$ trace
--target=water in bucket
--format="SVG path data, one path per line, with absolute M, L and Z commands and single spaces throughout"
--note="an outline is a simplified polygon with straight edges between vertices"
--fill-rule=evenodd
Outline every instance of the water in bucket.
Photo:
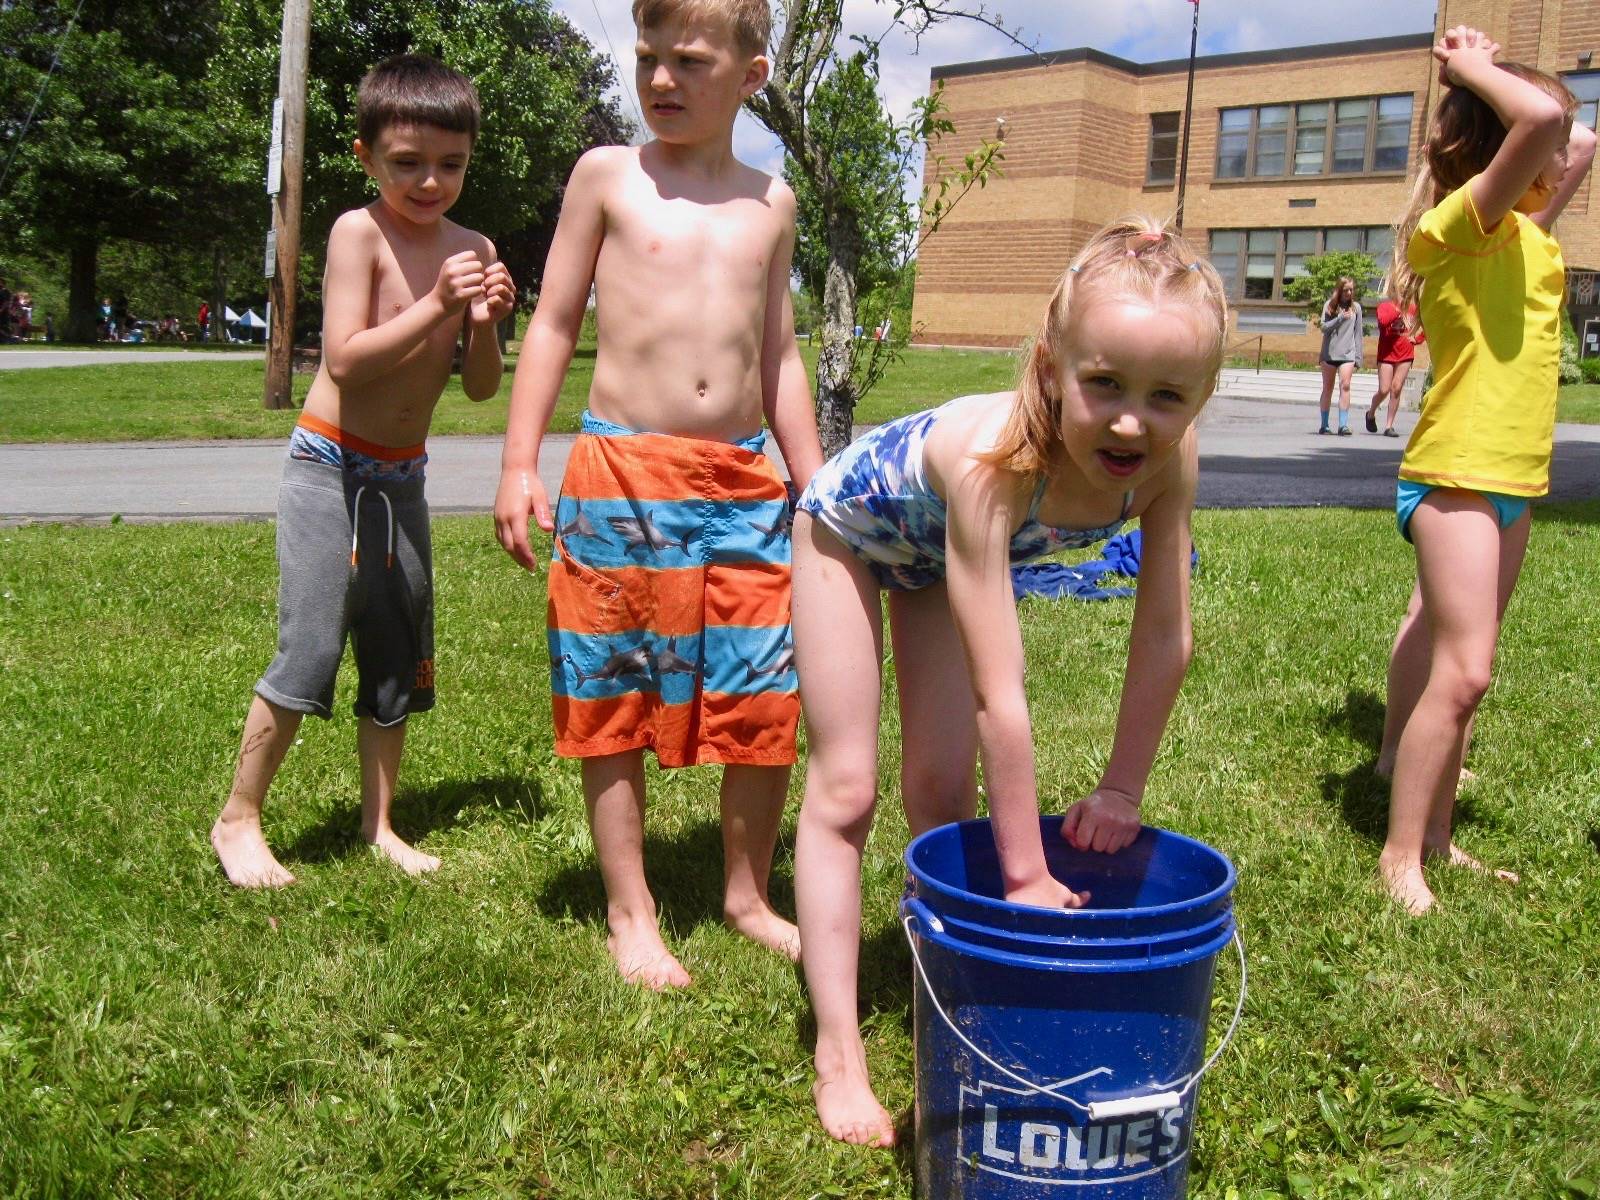
M 916 1170 L 923 1200 L 1020 1200 L 1054 1196 L 1081 1200 L 1180 1200 L 1185 1194 L 1199 1080 L 1203 1073 L 1215 958 L 1235 935 L 1231 898 L 1236 874 L 1226 858 L 1197 840 L 1146 827 L 1131 846 L 1113 856 L 1074 849 L 1060 837 L 1060 816 L 1041 818 L 1047 861 L 1056 878 L 1092 896 L 1088 908 L 1058 911 L 1005 903 L 992 831 L 986 819 L 945 826 L 916 838 L 905 853 L 910 876 L 901 912 L 915 960 Z

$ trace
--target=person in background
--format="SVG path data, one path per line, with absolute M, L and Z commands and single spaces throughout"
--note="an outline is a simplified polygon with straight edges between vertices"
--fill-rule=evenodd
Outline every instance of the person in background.
M 1419 327 L 1414 334 L 1408 331 L 1408 323 L 1414 324 L 1416 319 L 1415 305 L 1404 315 L 1391 299 L 1383 299 L 1376 309 L 1378 337 L 1377 365 L 1378 371 L 1378 386 L 1365 417 L 1366 430 L 1370 433 L 1377 433 L 1377 412 L 1384 399 L 1389 399 L 1383 436 L 1399 437 L 1394 425 L 1401 401 L 1404 384 L 1415 359 L 1415 346 L 1425 341 L 1425 335 Z
M 1332 391 L 1336 377 L 1339 385 L 1338 436 L 1350 436 L 1349 419 L 1352 377 L 1362 360 L 1363 320 L 1362 307 L 1356 299 L 1355 283 L 1350 277 L 1341 277 L 1335 290 L 1323 307 L 1319 321 L 1323 335 L 1319 358 L 1322 374 L 1322 389 L 1319 401 L 1320 419 L 1319 435 L 1330 434 L 1329 422 Z

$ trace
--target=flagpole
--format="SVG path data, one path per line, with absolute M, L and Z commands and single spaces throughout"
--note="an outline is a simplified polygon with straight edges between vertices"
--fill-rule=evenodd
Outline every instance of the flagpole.
M 1199 0 L 1189 0 L 1193 7 L 1193 15 L 1188 66 L 1187 88 L 1184 111 L 1178 182 L 1178 191 L 1174 225 L 1179 234 L 1183 230 L 1189 147 L 1199 15 Z

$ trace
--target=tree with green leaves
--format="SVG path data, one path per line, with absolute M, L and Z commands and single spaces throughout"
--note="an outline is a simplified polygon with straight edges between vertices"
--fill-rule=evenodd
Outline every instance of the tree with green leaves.
M 369 201 L 368 182 L 352 152 L 356 92 L 369 67 L 394 54 L 413 52 L 433 55 L 474 79 L 485 114 L 464 191 L 450 217 L 490 236 L 521 289 L 535 289 L 559 209 L 560 189 L 575 160 L 591 146 L 626 142 L 633 130 L 607 92 L 614 81 L 613 65 L 544 0 L 314 0 L 306 104 L 304 245 L 321 246 L 338 213 Z M 260 121 L 260 153 L 264 161 L 268 120 L 277 83 L 279 0 L 221 0 L 223 36 L 221 71 L 233 80 L 237 97 Z M 309 317 L 316 319 L 315 286 L 310 279 Z
M 238 236 L 239 210 L 258 175 L 236 112 L 211 105 L 215 80 L 208 67 L 219 46 L 215 4 L 179 4 L 170 0 L 126 0 L 77 6 L 54 0 L 9 0 L 0 11 L 0 115 L 0 237 L 11 250 L 64 257 L 69 265 L 69 299 L 65 335 L 69 340 L 93 340 L 95 334 L 97 265 L 101 245 L 112 238 L 156 245 Z
M 1373 291 L 1379 272 L 1375 259 L 1366 253 L 1357 251 L 1333 251 L 1320 255 L 1304 259 L 1304 273 L 1291 281 L 1286 287 L 1284 293 L 1286 299 L 1304 304 L 1306 317 L 1313 319 L 1318 318 L 1329 297 L 1334 293 L 1341 278 L 1348 277 L 1355 281 L 1357 301 L 1364 304 Z
M 879 0 L 890 21 L 878 39 L 856 39 L 854 49 L 841 51 L 844 0 L 779 0 L 781 23 L 772 53 L 772 74 L 765 88 L 748 102 L 755 117 L 783 143 L 786 153 L 785 174 L 799 201 L 796 269 L 822 305 L 816 388 L 818 425 L 825 455 L 834 454 L 849 442 L 855 404 L 879 378 L 894 352 L 894 339 L 855 338 L 854 328 L 876 326 L 887 314 L 895 287 L 918 247 L 969 189 L 982 186 L 999 168 L 1001 144 L 986 141 L 963 156 L 959 166 L 951 167 L 938 155 L 938 141 L 953 130 L 938 90 L 918 101 L 906 119 L 897 121 L 878 98 L 879 46 L 891 32 L 917 36 L 935 24 L 962 18 L 1011 33 L 982 4 L 958 0 Z M 925 147 L 934 160 L 921 206 L 906 201 L 903 184 L 918 151 Z
M 203 265 L 230 259 L 257 262 L 270 213 L 263 186 L 282 17 L 281 0 L 207 0 L 182 6 L 170 0 L 87 2 L 74 22 L 74 4 L 55 0 L 5 0 L 0 12 L 0 64 L 0 250 L 70 260 L 69 339 L 94 339 L 99 247 L 116 239 L 172 249 Z M 543 0 L 316 0 L 308 78 L 304 242 L 319 252 L 335 216 L 367 200 L 366 179 L 351 151 L 356 89 L 368 68 L 387 56 L 411 50 L 437 55 L 476 79 L 486 115 L 465 194 L 452 215 L 490 235 L 521 286 L 535 286 L 559 207 L 559 188 L 577 157 L 590 146 L 626 141 L 632 130 L 606 92 L 614 79 L 612 65 Z M 302 275 L 312 302 L 302 306 L 305 325 L 318 322 L 316 264 Z

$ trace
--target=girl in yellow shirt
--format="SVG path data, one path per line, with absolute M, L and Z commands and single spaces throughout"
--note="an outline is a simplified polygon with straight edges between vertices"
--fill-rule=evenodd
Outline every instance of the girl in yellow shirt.
M 1380 858 L 1380 874 L 1393 899 L 1416 915 L 1436 902 L 1422 872 L 1427 857 L 1482 869 L 1450 839 L 1456 788 L 1473 716 L 1490 682 L 1500 622 L 1520 570 L 1531 525 L 1527 498 L 1546 494 L 1554 422 L 1565 268 L 1551 226 L 1581 182 L 1594 156 L 1595 134 L 1572 120 L 1578 103 L 1559 80 L 1517 64 L 1493 62 L 1499 47 L 1485 34 L 1463 25 L 1447 32 L 1432 50 L 1447 92 L 1435 116 L 1410 207 L 1398 226 L 1390 290 L 1402 313 L 1417 303 L 1432 349 L 1435 379 L 1401 465 L 1396 507 L 1400 532 L 1415 545 L 1419 579 L 1390 656 L 1386 725 L 1377 770 L 1392 777 L 1388 833 Z

